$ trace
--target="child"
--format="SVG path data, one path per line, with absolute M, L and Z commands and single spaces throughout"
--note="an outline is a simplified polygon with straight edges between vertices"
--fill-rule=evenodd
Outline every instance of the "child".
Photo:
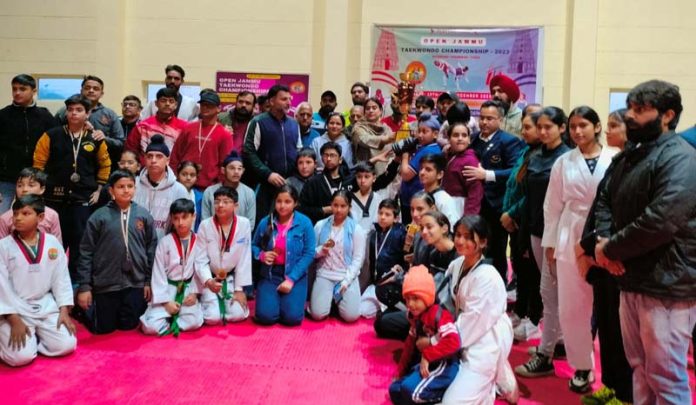
M 278 322 L 287 326 L 299 326 L 303 320 L 308 284 L 307 271 L 313 260 L 316 244 L 311 222 L 306 216 L 296 210 L 299 198 L 297 189 L 287 184 L 280 188 L 276 197 L 273 212 L 261 220 L 254 236 L 253 247 L 253 257 L 261 262 L 260 277 L 258 281 L 255 320 L 258 324 L 271 325 Z
M 310 311 L 313 319 L 319 321 L 328 317 L 333 301 L 337 304 L 340 317 L 347 322 L 354 322 L 360 317 L 360 290 L 357 278 L 363 263 L 365 252 L 365 234 L 361 227 L 350 216 L 351 199 L 349 190 L 338 190 L 332 196 L 331 203 L 332 215 L 318 222 L 314 228 L 317 244 L 315 256 L 317 260 L 317 275 L 311 292 Z
M 355 177 L 357 185 L 357 191 L 352 192 L 353 203 L 351 206 L 351 215 L 364 231 L 370 229 L 377 220 L 377 216 L 378 206 L 385 197 L 382 191 L 375 192 L 372 188 L 375 181 L 375 167 L 371 164 L 362 162 L 355 166 Z
M 297 173 L 287 179 L 287 183 L 295 188 L 300 195 L 306 182 L 315 174 L 317 161 L 317 156 L 313 149 L 307 147 L 300 150 L 296 160 L 296 165 Z
M 132 173 L 135 177 L 139 174 L 141 167 L 137 157 L 136 153 L 130 150 L 124 150 L 122 153 L 118 162 L 118 168 L 121 170 L 125 170 Z
M 456 403 L 466 399 L 471 403 L 494 403 L 496 388 L 511 403 L 516 403 L 518 395 L 517 383 L 507 359 L 512 345 L 513 335 L 511 322 L 506 314 L 507 296 L 505 284 L 494 266 L 483 262 L 483 253 L 487 245 L 489 232 L 486 222 L 479 216 L 465 216 L 455 224 L 455 247 L 460 257 L 451 262 L 447 270 L 450 280 L 448 288 L 456 309 L 455 319 L 460 335 L 461 346 L 465 355 L 461 361 L 459 372 L 445 394 L 442 403 Z
M 108 179 L 111 168 L 111 162 L 105 141 L 97 136 L 86 125 L 92 103 L 83 96 L 75 95 L 65 100 L 67 125 L 53 128 L 44 133 L 36 144 L 33 166 L 47 174 L 45 201 L 51 208 L 55 209 L 59 216 L 64 246 L 69 252 L 69 267 L 72 279 L 75 275 L 80 243 L 85 229 L 85 225 L 92 212 L 92 205 L 98 202 L 101 189 Z
M 140 318 L 143 333 L 152 335 L 157 334 L 161 336 L 171 334 L 178 338 L 180 331 L 196 330 L 203 325 L 203 314 L 196 295 L 203 286 L 217 292 L 222 286 L 212 278 L 206 252 L 205 243 L 200 241 L 192 231 L 192 226 L 195 219 L 195 210 L 193 202 L 188 199 L 177 199 L 170 207 L 170 220 L 172 229 L 157 245 L 151 283 L 152 298 L 147 310 Z
M 328 115 L 326 123 L 326 132 L 312 141 L 310 147 L 314 150 L 315 154 L 320 154 L 321 148 L 326 142 L 333 142 L 341 146 L 341 150 L 342 164 L 346 164 L 349 169 L 352 169 L 354 165 L 353 162 L 352 148 L 350 140 L 346 137 L 343 131 L 345 127 L 345 119 L 341 113 L 337 112 L 333 112 Z M 317 163 L 317 170 L 322 172 L 324 166 L 322 160 Z
M 433 196 L 437 209 L 446 216 L 450 223 L 455 223 L 463 215 L 450 195 L 440 187 L 440 183 L 443 177 L 446 166 L 446 160 L 443 154 L 427 154 L 422 157 L 420 164 L 421 168 L 419 172 L 419 178 L 424 188 L 424 190 Z
M 213 206 L 214 198 L 214 194 L 217 189 L 223 186 L 234 189 L 238 197 L 238 201 L 239 205 L 236 211 L 236 215 L 246 218 L 254 226 L 256 218 L 256 198 L 253 190 L 240 181 L 245 171 L 241 157 L 236 151 L 232 151 L 224 160 L 220 169 L 220 172 L 223 177 L 223 182 L 207 187 L 203 195 L 202 210 L 202 219 L 206 219 L 212 217 L 214 212 Z
M 128 330 L 136 328 L 151 296 L 150 283 L 155 252 L 157 245 L 157 236 L 153 219 L 149 212 L 136 203 L 132 202 L 135 188 L 135 179 L 132 173 L 117 169 L 109 178 L 109 187 L 113 200 L 95 212 L 88 220 L 84 237 L 80 245 L 80 253 L 76 277 L 73 281 L 77 284 L 77 297 L 78 305 L 87 312 L 87 326 L 93 333 L 100 334 L 110 333 L 116 330 Z
M 30 194 L 16 199 L 12 206 L 14 231 L 11 235 L 0 240 L 0 357 L 4 362 L 13 367 L 25 365 L 33 361 L 38 352 L 46 356 L 60 356 L 68 354 L 75 350 L 77 342 L 75 335 L 76 329 L 69 316 L 69 310 L 73 304 L 73 296 L 67 264 L 67 259 L 60 243 L 55 237 L 38 229 L 44 215 L 44 204 L 39 196 Z
M 469 181 L 461 174 L 465 166 L 478 167 L 480 163 L 472 148 L 469 148 L 470 142 L 470 136 L 469 127 L 464 123 L 456 123 L 448 128 L 447 134 L 450 146 L 448 152 L 449 160 L 442 181 L 442 188 L 450 195 L 457 205 L 457 211 L 466 215 L 475 215 L 479 213 L 480 209 L 481 201 L 483 197 L 483 183 L 480 181 Z
M 403 249 L 406 233 L 405 227 L 400 223 L 396 222 L 399 212 L 398 202 L 392 199 L 385 199 L 379 203 L 378 220 L 374 225 L 374 230 L 370 234 L 368 243 L 368 266 L 370 278 L 370 284 L 362 294 L 360 308 L 361 316 L 368 318 L 374 318 L 378 312 L 386 310 L 394 310 L 396 305 L 401 301 L 401 280 L 397 280 L 395 266 L 405 266 Z
M 30 194 L 41 196 L 44 192 L 47 178 L 46 174 L 34 168 L 25 168 L 20 171 L 16 184 L 15 194 L 17 199 Z M 55 236 L 58 241 L 62 243 L 62 238 L 59 218 L 57 212 L 49 207 L 45 207 L 44 215 L 42 216 L 38 226 L 42 232 Z M 13 213 L 11 209 L 0 216 L 0 239 L 10 235 L 14 229 L 13 226 Z
M 246 298 L 243 288 L 252 284 L 251 259 L 251 221 L 236 214 L 236 208 L 238 204 L 238 195 L 235 189 L 223 186 L 214 191 L 215 216 L 202 221 L 198 235 L 206 249 L 212 273 L 222 283 L 220 292 L 207 289 L 202 292 L 201 301 L 205 323 L 211 325 L 220 323 L 233 322 L 238 322 L 247 318 L 249 314 Z
M 177 167 L 177 179 L 187 190 L 189 194 L 189 199 L 194 202 L 195 216 L 194 230 L 197 232 L 202 218 L 202 206 L 203 192 L 194 187 L 201 169 L 200 166 L 191 161 L 182 161 Z
M 403 281 L 403 295 L 408 311 L 408 318 L 410 326 L 408 337 L 404 343 L 404 348 L 399 364 L 399 379 L 393 382 L 388 389 L 393 404 L 439 403 L 448 387 L 458 373 L 460 342 L 459 335 L 451 314 L 435 302 L 435 282 L 425 266 L 417 266 L 410 269 Z M 416 352 L 420 355 L 420 362 L 411 368 Z

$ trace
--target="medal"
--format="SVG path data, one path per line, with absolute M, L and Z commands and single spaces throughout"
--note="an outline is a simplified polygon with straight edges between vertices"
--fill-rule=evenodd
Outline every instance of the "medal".
M 335 245 L 335 241 L 332 239 L 328 239 L 324 244 L 325 247 L 329 248 L 333 248 Z
M 226 280 L 227 276 L 227 272 L 224 270 L 219 270 L 216 277 L 219 281 L 222 281 Z
M 74 183 L 78 183 L 80 180 L 80 175 L 78 173 L 74 172 L 75 173 L 72 173 L 70 177 L 70 181 Z

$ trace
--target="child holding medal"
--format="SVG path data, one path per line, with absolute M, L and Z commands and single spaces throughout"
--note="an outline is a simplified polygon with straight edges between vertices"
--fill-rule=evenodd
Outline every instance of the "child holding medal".
M 193 202 L 187 199 L 176 199 L 170 207 L 170 216 L 171 228 L 169 233 L 158 242 L 151 281 L 152 299 L 146 311 L 140 318 L 142 330 L 145 334 L 156 334 L 161 336 L 171 334 L 177 337 L 181 331 L 195 330 L 203 326 L 203 314 L 197 295 L 203 285 L 215 293 L 220 292 L 221 284 L 213 279 L 211 274 L 205 245 L 199 241 L 192 229 L 195 218 L 195 207 Z
M 215 215 L 202 221 L 199 228 L 198 236 L 207 253 L 210 269 L 215 278 L 215 282 L 221 284 L 219 290 L 209 289 L 202 290 L 201 301 L 205 324 L 213 325 L 221 323 L 244 321 L 250 314 L 243 288 L 252 284 L 251 261 L 251 225 L 248 219 L 237 215 L 238 193 L 232 188 L 223 186 L 214 191 L 214 199 Z

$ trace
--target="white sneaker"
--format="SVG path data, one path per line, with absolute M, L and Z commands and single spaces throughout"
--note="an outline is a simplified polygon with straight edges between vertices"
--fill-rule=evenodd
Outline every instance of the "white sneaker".
M 511 321 L 513 328 L 513 329 L 517 328 L 521 321 L 521 319 L 514 311 L 508 313 L 508 316 Z
M 526 317 L 521 320 L 518 326 L 514 328 L 514 339 L 522 342 L 527 341 L 533 339 L 537 339 L 541 337 L 541 330 L 535 325 Z

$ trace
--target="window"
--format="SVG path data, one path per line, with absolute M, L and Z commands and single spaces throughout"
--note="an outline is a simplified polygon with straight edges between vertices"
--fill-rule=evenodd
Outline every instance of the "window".
M 622 108 L 626 108 L 626 99 L 629 89 L 610 89 L 609 99 L 609 112 L 612 112 Z
M 81 85 L 83 78 L 82 76 L 68 76 L 60 77 L 45 75 L 33 75 L 37 80 L 38 99 L 44 101 L 63 101 L 72 95 L 80 93 L 81 89 Z

